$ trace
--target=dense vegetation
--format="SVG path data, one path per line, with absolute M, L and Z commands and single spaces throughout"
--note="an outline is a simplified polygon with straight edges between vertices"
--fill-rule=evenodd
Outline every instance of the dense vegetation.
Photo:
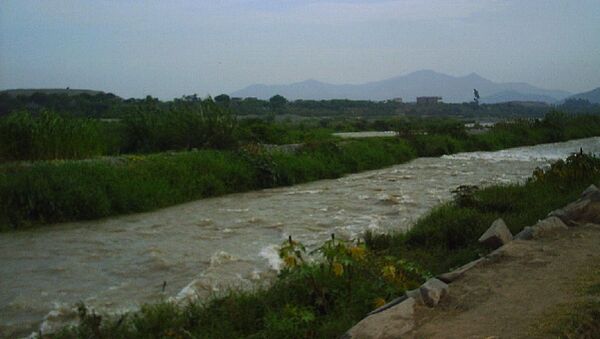
M 378 168 L 404 162 L 419 156 L 436 156 L 462 151 L 489 150 L 593 136 L 600 133 L 600 116 L 582 115 L 569 116 L 561 113 L 550 113 L 542 120 L 526 120 L 498 124 L 486 133 L 474 135 L 467 134 L 461 122 L 447 120 L 414 119 L 393 121 L 401 137 L 350 141 L 333 139 L 325 128 L 316 129 L 255 121 L 241 126 L 212 102 L 203 106 L 180 106 L 166 111 L 146 109 L 127 119 L 119 128 L 126 131 L 127 138 L 120 138 L 111 124 L 85 119 L 65 118 L 45 113 L 37 117 L 16 113 L 0 120 L 0 159 L 58 159 L 53 161 L 9 162 L 0 167 L 0 228 L 11 229 L 36 224 L 98 218 L 111 215 L 145 211 L 196 199 L 228 193 L 276 186 L 289 185 L 326 178 L 335 178 L 348 173 Z M 59 160 L 65 158 L 79 158 L 99 154 L 124 141 L 132 151 L 148 151 L 174 149 L 182 151 L 143 155 L 135 154 L 83 160 Z M 291 149 L 267 147 L 254 141 L 279 143 L 294 141 L 303 143 Z
M 486 104 L 462 103 L 450 104 L 418 105 L 414 103 L 402 103 L 391 100 L 387 101 L 348 100 L 341 99 L 333 100 L 302 100 L 288 101 L 284 97 L 277 95 L 268 100 L 262 100 L 255 98 L 232 98 L 223 94 L 215 97 L 215 102 L 224 107 L 231 109 L 234 115 L 243 116 L 268 117 L 273 116 L 328 117 L 386 117 L 402 115 L 415 116 L 493 117 L 502 119 L 520 117 L 541 117 L 553 109 L 567 110 L 573 113 L 590 112 L 600 113 L 600 105 L 585 100 L 569 99 L 557 107 L 541 104 L 512 102 L 514 103 Z M 32 93 L 27 91 L 12 93 L 0 92 L 0 116 L 25 110 L 35 113 L 48 110 L 72 116 L 100 118 L 121 118 L 137 106 L 147 101 L 155 101 L 162 107 L 168 107 L 182 101 L 200 104 L 201 100 L 194 94 L 170 101 L 160 101 L 149 96 L 142 99 L 123 99 L 110 93 L 98 93 L 88 92 L 80 93 L 76 90 L 64 90 Z
M 393 139 L 350 141 L 338 144 L 328 142 L 307 144 L 292 153 L 274 151 L 270 152 L 258 146 L 249 146 L 236 150 L 205 150 L 164 153 L 141 156 L 132 155 L 105 159 L 78 161 L 52 161 L 23 164 L 16 163 L 3 166 L 0 171 L 0 226 L 16 228 L 32 223 L 44 223 L 96 218 L 117 214 L 144 211 L 210 196 L 261 188 L 293 184 L 325 178 L 335 178 L 347 173 L 387 166 L 414 158 L 415 154 L 405 141 Z
M 551 210 L 574 200 L 587 185 L 600 181 L 600 159 L 578 153 L 546 170 L 536 170 L 529 181 L 522 185 L 496 186 L 460 193 L 453 202 L 440 206 L 418 221 L 408 233 L 375 235 L 367 233 L 362 241 L 343 242 L 332 237 L 317 250 L 317 261 L 311 261 L 303 246 L 291 238 L 282 245 L 280 255 L 286 265 L 270 288 L 243 292 L 232 292 L 228 295 L 204 302 L 193 302 L 182 307 L 167 302 L 153 305 L 145 305 L 137 312 L 111 317 L 103 317 L 80 307 L 80 322 L 78 326 L 65 329 L 53 337 L 62 338 L 148 338 L 171 337 L 216 338 L 329 338 L 338 337 L 371 310 L 423 282 L 427 277 L 450 269 L 488 252 L 478 244 L 477 239 L 495 218 L 502 217 L 514 233 L 542 218 Z M 580 333 L 578 326 L 573 326 L 573 333 Z M 595 315 L 586 311 L 587 320 Z

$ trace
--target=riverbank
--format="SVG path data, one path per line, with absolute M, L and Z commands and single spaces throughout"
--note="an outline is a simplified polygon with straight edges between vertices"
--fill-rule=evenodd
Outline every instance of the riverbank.
M 485 254 L 486 249 L 477 244 L 477 238 L 497 217 L 503 217 L 514 233 L 542 218 L 551 210 L 562 206 L 575 199 L 585 187 L 600 180 L 600 165 L 598 159 L 581 155 L 571 157 L 565 162 L 559 162 L 544 172 L 537 171 L 530 181 L 522 185 L 496 186 L 474 191 L 436 209 L 416 223 L 408 233 L 368 235 L 362 240 L 348 242 L 332 239 L 319 248 L 325 260 L 313 264 L 298 242 L 285 242 L 280 253 L 286 265 L 270 288 L 251 292 L 234 292 L 226 296 L 207 301 L 198 301 L 182 306 L 171 303 L 147 305 L 137 312 L 122 316 L 100 318 L 90 313 L 82 314 L 80 326 L 62 333 L 56 337 L 74 337 L 95 334 L 106 337 L 186 336 L 211 337 L 335 337 L 340 335 L 375 307 L 417 286 L 433 274 L 441 273 Z
M 344 141 L 325 141 L 309 142 L 291 152 L 268 151 L 250 144 L 237 150 L 203 150 L 142 155 L 121 156 L 116 158 L 76 161 L 42 161 L 25 164 L 3 165 L 0 171 L 0 229 L 5 230 L 25 228 L 34 225 L 93 219 L 114 215 L 148 211 L 189 201 L 229 193 L 296 184 L 322 179 L 337 178 L 345 174 L 380 168 L 408 161 L 417 157 L 437 156 L 467 151 L 490 150 L 594 136 L 600 134 L 600 118 L 596 116 L 550 114 L 542 121 L 523 121 L 497 125 L 485 134 L 467 135 L 463 129 L 430 127 L 426 133 L 412 134 L 411 130 L 404 131 L 401 138 L 379 138 Z
M 452 273 L 439 276 L 443 281 L 432 279 L 420 290 L 409 291 L 405 300 L 400 300 L 397 304 L 364 319 L 347 333 L 344 338 L 368 338 L 372 339 L 395 338 L 475 338 L 501 337 L 506 338 L 596 338 L 600 332 L 598 317 L 600 310 L 600 265 L 597 250 L 600 239 L 600 230 L 598 210 L 598 190 L 593 186 L 586 193 L 588 204 L 581 203 L 583 197 L 569 215 L 563 215 L 566 224 L 559 218 L 549 217 L 532 226 L 533 232 L 527 237 L 503 238 L 508 242 L 489 255 L 479 259 Z M 427 291 L 444 291 L 437 300 L 436 294 Z M 577 219 L 577 224 L 567 221 Z

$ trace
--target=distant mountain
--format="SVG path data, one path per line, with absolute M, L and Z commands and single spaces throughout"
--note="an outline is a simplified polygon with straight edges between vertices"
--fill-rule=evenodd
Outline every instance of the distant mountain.
M 530 93 L 526 94 L 519 92 L 510 90 L 508 91 L 504 91 L 482 98 L 480 102 L 491 104 L 497 103 L 517 101 L 524 102 L 534 102 L 553 103 L 557 102 L 557 99 L 553 97 L 545 95 L 533 94 Z
M 600 87 L 593 90 L 586 92 L 573 95 L 568 98 L 569 99 L 582 99 L 587 100 L 591 103 L 600 104 Z
M 101 91 L 82 89 L 54 89 L 16 89 L 4 90 L 0 91 L 0 94 L 7 94 L 12 96 L 25 95 L 31 95 L 38 92 L 48 94 L 58 94 L 77 95 L 86 93 L 87 94 L 94 95 L 98 94 L 105 93 Z
M 554 102 L 565 98 L 571 94 L 565 91 L 541 89 L 525 83 L 495 83 L 474 73 L 460 77 L 452 76 L 428 70 L 424 70 L 380 81 L 358 84 L 331 84 L 315 80 L 311 80 L 285 85 L 266 85 L 262 84 L 252 85 L 230 94 L 235 97 L 256 97 L 265 100 L 278 93 L 291 100 L 304 99 L 320 100 L 325 99 L 381 100 L 400 97 L 407 101 L 415 101 L 417 96 L 442 96 L 444 102 L 465 102 L 473 100 L 473 88 L 478 89 L 481 97 L 489 97 L 506 92 L 502 100 L 513 101 L 528 96 L 546 97 L 547 102 Z

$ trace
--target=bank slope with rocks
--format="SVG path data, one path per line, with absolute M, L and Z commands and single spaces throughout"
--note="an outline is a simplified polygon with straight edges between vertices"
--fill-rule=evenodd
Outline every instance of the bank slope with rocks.
M 388 304 L 373 312 L 346 333 L 344 338 L 471 338 L 496 337 L 527 338 L 537 334 L 532 331 L 549 310 L 557 306 L 571 303 L 579 297 L 574 287 L 582 274 L 600 266 L 600 191 L 593 185 L 584 191 L 580 199 L 560 209 L 553 211 L 544 219 L 513 236 L 502 219 L 497 219 L 478 241 L 495 250 L 489 254 L 452 271 L 430 279 L 417 290 L 409 291 L 393 305 Z

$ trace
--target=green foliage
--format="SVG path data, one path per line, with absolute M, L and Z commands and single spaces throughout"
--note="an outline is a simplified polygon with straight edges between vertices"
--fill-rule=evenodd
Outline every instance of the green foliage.
M 405 233 L 389 235 L 368 235 L 365 239 L 369 248 L 394 255 L 402 256 L 428 268 L 435 273 L 442 273 L 465 262 L 476 258 L 488 249 L 478 246 L 477 239 L 496 218 L 503 218 L 513 234 L 517 233 L 525 226 L 533 224 L 547 215 L 548 211 L 558 208 L 576 199 L 581 191 L 592 182 L 597 182 L 600 178 L 600 159 L 584 154 L 577 154 L 569 157 L 566 162 L 558 161 L 545 171 L 539 170 L 534 171 L 532 178 L 524 185 L 493 186 L 477 190 L 469 190 L 467 201 L 459 194 L 452 203 L 441 205 L 419 220 L 411 230 Z
M 586 154 L 582 152 L 570 155 L 566 160 L 559 160 L 553 163 L 550 168 L 546 169 L 537 168 L 530 179 L 530 181 L 548 182 L 565 181 L 579 182 L 593 176 L 600 174 L 600 159 Z
M 232 148 L 237 145 L 237 122 L 227 109 L 209 99 L 197 103 L 192 97 L 177 103 L 166 109 L 161 108 L 157 103 L 151 100 L 137 107 L 135 111 L 125 116 L 123 120 L 124 128 L 124 139 L 123 152 L 149 152 L 198 148 L 208 148 L 223 149 Z
M 298 183 L 325 178 L 334 178 L 350 172 L 394 164 L 413 158 L 410 150 L 404 142 L 392 139 L 384 140 L 354 141 L 339 147 L 332 143 L 317 143 L 308 145 L 298 154 L 278 152 L 272 153 L 248 147 L 240 151 L 208 150 L 174 153 L 165 153 L 143 156 L 134 155 L 103 159 L 80 161 L 54 161 L 4 165 L 0 170 L 0 224 L 4 228 L 17 228 L 31 224 L 47 223 L 98 218 L 110 215 L 145 211 L 197 199 L 229 193 Z
M 272 111 L 275 112 L 282 113 L 283 110 L 288 101 L 286 98 L 280 95 L 275 95 L 269 99 L 269 104 Z
M 64 117 L 50 112 L 42 112 L 38 117 L 22 111 L 0 118 L 0 160 L 23 160 L 36 159 L 40 160 L 55 159 L 79 159 L 107 154 L 114 146 L 114 142 L 106 132 L 103 124 L 95 120 Z
M 124 213 L 145 211 L 194 199 L 253 189 L 289 185 L 326 178 L 335 178 L 348 173 L 379 168 L 407 161 L 417 156 L 431 156 L 475 149 L 495 149 L 505 146 L 551 141 L 546 122 L 520 121 L 496 125 L 488 134 L 470 136 L 465 139 L 454 137 L 463 133 L 454 122 L 443 122 L 440 128 L 418 120 L 413 127 L 418 134 L 407 134 L 405 138 L 372 138 L 360 140 L 340 140 L 317 137 L 292 151 L 272 150 L 256 144 L 248 144 L 235 151 L 206 150 L 195 152 L 141 156 L 125 156 L 94 160 L 4 165 L 0 170 L 0 226 L 18 228 L 23 225 L 95 218 Z M 214 103 L 191 96 L 178 101 L 177 106 L 165 112 L 152 97 L 145 101 L 146 108 L 124 122 L 125 134 L 131 136 L 131 148 L 146 149 L 177 147 L 231 147 L 240 134 L 234 120 Z M 0 125 L 7 132 L 0 135 L 4 148 L 14 150 L 3 153 L 30 158 L 79 157 L 96 149 L 99 131 L 104 125 L 96 121 L 66 118 L 47 113 L 37 118 L 24 113 L 2 118 Z M 566 135 L 579 137 L 594 135 L 600 130 L 600 118 L 593 116 L 566 116 L 558 114 L 547 119 L 551 121 L 561 120 Z M 487 220 L 494 213 L 515 211 L 510 198 L 476 202 L 473 198 L 486 193 L 478 192 L 458 199 L 459 207 L 466 209 L 463 218 L 473 211 L 487 211 L 492 213 L 482 220 Z M 581 161 L 566 160 L 569 164 L 557 163 L 547 177 L 566 176 L 559 169 L 565 166 L 579 170 L 567 173 L 572 181 L 586 178 L 596 166 L 595 161 L 583 156 Z M 302 127 L 251 122 L 243 125 L 242 131 L 261 126 L 270 131 L 282 130 L 272 139 L 279 140 L 290 131 L 303 131 Z M 471 235 L 466 234 L 464 239 L 446 238 L 447 248 L 461 247 Z M 207 111 L 196 109 L 199 100 Z M 452 225 L 448 224 L 446 234 L 453 234 Z
M 255 168 L 232 152 L 222 152 L 207 150 L 195 152 L 122 157 L 110 160 L 40 162 L 29 165 L 5 166 L 0 173 L 0 199 L 3 203 L 0 207 L 0 219 L 4 226 L 19 227 L 32 223 L 45 223 L 97 218 L 110 215 L 144 211 L 200 198 L 257 188 L 254 181 Z

